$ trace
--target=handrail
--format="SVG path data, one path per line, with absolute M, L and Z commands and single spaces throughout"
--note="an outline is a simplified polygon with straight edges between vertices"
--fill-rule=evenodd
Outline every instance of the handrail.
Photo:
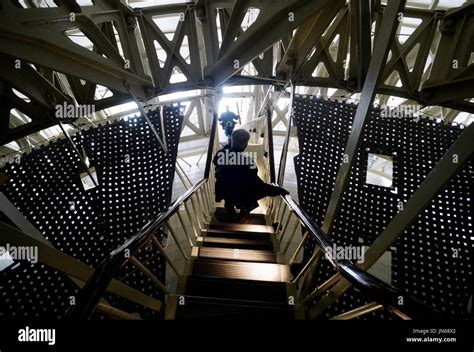
M 95 270 L 81 291 L 76 305 L 68 312 L 67 318 L 82 320 L 89 319 L 100 300 L 113 277 L 114 273 L 127 262 L 132 255 L 145 244 L 151 234 L 158 229 L 161 224 L 163 223 L 179 209 L 181 205 L 189 199 L 208 179 L 204 178 L 197 183 L 177 199 L 165 210 L 160 213 L 152 220 L 142 227 L 140 231 L 115 250 L 108 255 Z
M 413 297 L 407 295 L 397 288 L 388 284 L 365 271 L 346 259 L 339 260 L 332 257 L 332 252 L 333 244 L 309 215 L 288 195 L 281 197 L 286 204 L 294 213 L 309 233 L 315 240 L 323 253 L 337 271 L 364 295 L 374 300 L 383 304 L 393 311 L 400 311 L 400 307 L 397 303 L 400 297 L 403 297 L 403 310 L 411 317 L 416 316 L 421 319 L 443 319 L 445 315 L 427 306 Z
M 256 123 L 260 123 L 265 122 L 266 118 L 266 115 L 261 115 L 255 119 L 244 122 L 246 123 L 241 124 L 241 126 L 240 128 L 248 127 Z

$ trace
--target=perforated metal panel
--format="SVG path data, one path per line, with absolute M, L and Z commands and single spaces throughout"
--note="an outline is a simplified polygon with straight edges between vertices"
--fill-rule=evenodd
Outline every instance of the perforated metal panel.
M 381 117 L 379 109 L 372 109 L 363 139 L 350 175 L 350 185 L 344 195 L 340 212 L 336 219 L 331 238 L 340 246 L 369 246 L 387 225 L 399 210 L 400 205 L 407 201 L 446 151 L 462 131 L 461 127 L 448 125 L 426 119 Z M 471 182 L 472 161 L 451 181 L 392 247 L 392 284 L 437 309 L 459 317 L 466 317 L 468 301 L 473 291 L 473 269 L 474 247 L 472 228 Z M 295 120 L 298 130 L 300 153 L 295 159 L 298 179 L 299 199 L 304 208 L 321 224 L 330 198 L 356 109 L 354 105 L 307 97 L 297 97 L 294 101 Z M 394 159 L 393 189 L 366 184 L 367 158 L 368 152 L 390 155 Z M 333 315 L 368 302 L 351 290 L 326 314 Z M 332 275 L 334 271 L 323 261 L 319 275 L 320 282 Z M 313 252 L 314 242 L 306 245 L 306 257 Z M 355 306 L 353 299 L 359 300 Z
M 174 171 L 182 119 L 178 105 L 164 108 L 164 125 L 169 154 L 163 152 L 152 132 L 142 117 L 129 118 L 127 122 L 122 120 L 103 127 L 83 131 L 72 138 L 79 148 L 84 147 L 90 162 L 90 166 L 96 166 L 100 187 L 84 191 L 79 175 L 84 171 L 77 156 L 67 140 L 62 140 L 25 156 L 19 165 L 11 165 L 5 171 L 12 179 L 4 186 L 3 191 L 14 204 L 56 248 L 95 268 L 105 256 L 124 242 L 170 203 Z M 2 318 L 21 317 L 62 317 L 69 306 L 68 296 L 77 294 L 76 286 L 64 275 L 41 265 L 19 262 L 20 266 L 0 271 L 1 300 L 7 302 Z M 124 281 L 150 294 L 160 296 L 155 286 L 146 278 L 128 265 L 118 274 Z M 154 251 L 143 249 L 137 257 L 148 265 L 159 279 L 165 280 L 165 263 L 163 258 Z M 162 130 L 158 110 L 149 113 L 150 119 L 160 134 Z M 109 296 L 110 302 L 123 306 L 118 299 Z

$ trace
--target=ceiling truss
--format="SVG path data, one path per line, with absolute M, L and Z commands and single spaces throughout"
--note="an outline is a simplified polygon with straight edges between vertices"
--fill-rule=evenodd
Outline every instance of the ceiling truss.
M 55 0 L 56 8 L 36 8 L 36 2 L 29 1 L 26 9 L 16 0 L 8 0 L 0 8 L 0 125 L 0 146 L 59 123 L 54 114 L 57 104 L 93 105 L 97 112 L 132 100 L 132 94 L 144 102 L 163 94 L 192 89 L 219 89 L 224 85 L 276 85 L 281 88 L 289 79 L 296 85 L 318 87 L 319 91 L 333 88 L 353 94 L 361 91 L 371 57 L 372 41 L 377 37 L 385 8 L 373 2 L 354 0 L 347 3 L 343 0 L 283 0 L 276 3 L 269 0 L 199 0 L 183 4 L 154 6 L 136 10 L 117 0 L 94 0 L 93 6 L 80 6 L 73 0 Z M 474 70 L 473 61 L 474 13 L 473 4 L 445 11 L 436 11 L 404 8 L 403 18 L 421 21 L 403 40 L 393 40 L 377 94 L 401 97 L 425 106 L 440 106 L 440 114 L 451 122 L 456 115 L 446 108 L 474 113 Z M 198 103 L 192 103 L 185 125 L 199 137 L 206 134 L 205 112 Z M 178 24 L 172 37 L 161 28 L 156 18 L 179 15 Z M 242 23 L 249 9 L 258 9 L 258 17 L 247 27 Z M 25 116 L 28 123 L 11 123 L 10 117 L 12 109 Z M 74 39 L 79 34 L 93 44 L 89 47 L 78 44 Z M 285 121 L 285 112 L 277 109 L 274 124 Z M 243 68 L 251 62 L 257 74 L 250 76 Z M 188 120 L 192 110 L 200 116 L 196 125 Z M 171 79 L 177 71 L 184 78 L 177 83 Z M 158 57 L 158 46 L 166 55 L 165 59 Z M 97 94 L 101 87 L 108 94 Z

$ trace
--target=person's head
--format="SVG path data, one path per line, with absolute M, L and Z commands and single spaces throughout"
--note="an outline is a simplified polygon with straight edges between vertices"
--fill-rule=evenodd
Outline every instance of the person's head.
M 235 151 L 244 151 L 247 146 L 250 139 L 250 134 L 247 130 L 241 129 L 237 129 L 232 133 L 231 148 Z
M 229 106 L 227 105 L 226 104 L 225 108 L 228 113 L 229 110 Z

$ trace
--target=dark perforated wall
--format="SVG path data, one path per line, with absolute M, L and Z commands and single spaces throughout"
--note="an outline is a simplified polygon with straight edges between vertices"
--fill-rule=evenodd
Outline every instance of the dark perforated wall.
M 370 115 L 350 178 L 349 188 L 344 195 L 341 209 L 334 226 L 332 236 L 337 245 L 344 246 L 370 245 L 399 210 L 399 205 L 406 202 L 457 137 L 462 133 L 462 128 L 426 119 L 381 117 L 379 109 L 373 109 Z M 473 291 L 473 274 L 474 240 L 472 229 L 471 180 L 472 161 L 453 179 L 391 248 L 391 272 L 392 284 L 437 309 L 458 317 L 466 317 L 468 301 Z M 298 178 L 299 200 L 304 207 L 321 225 L 335 181 L 356 109 L 355 105 L 299 96 L 294 101 L 295 120 L 298 130 L 300 153 L 294 160 Z M 393 189 L 366 184 L 367 156 L 369 152 L 393 156 Z M 352 289 L 328 311 L 328 315 L 340 313 L 367 302 Z M 333 274 L 333 270 L 323 263 L 319 277 L 321 281 Z M 307 243 L 306 255 L 310 254 L 315 243 Z
M 182 117 L 178 106 L 169 106 L 164 109 L 164 125 L 169 154 L 163 152 L 143 117 L 134 117 L 97 128 L 81 132 L 73 137 L 74 142 L 85 150 L 92 166 L 96 167 L 100 187 L 84 191 L 79 176 L 84 171 L 78 158 L 67 140 L 62 140 L 25 156 L 19 165 L 11 165 L 5 171 L 12 179 L 1 189 L 15 205 L 40 231 L 56 248 L 94 267 L 109 253 L 124 242 L 170 203 L 174 171 Z M 6 307 L 1 309 L 2 318 L 21 317 L 62 317 L 69 306 L 69 296 L 78 293 L 75 285 L 65 276 L 39 264 L 19 262 L 19 266 L 14 266 L 0 272 L 1 300 L 6 302 Z M 145 277 L 127 265 L 118 276 L 134 287 L 159 297 L 156 287 Z M 165 271 L 164 259 L 155 252 L 143 249 L 138 256 L 164 283 Z M 124 306 L 123 301 L 109 295 L 107 300 L 128 311 L 143 313 L 138 308 Z M 158 132 L 162 133 L 159 110 L 148 113 Z

